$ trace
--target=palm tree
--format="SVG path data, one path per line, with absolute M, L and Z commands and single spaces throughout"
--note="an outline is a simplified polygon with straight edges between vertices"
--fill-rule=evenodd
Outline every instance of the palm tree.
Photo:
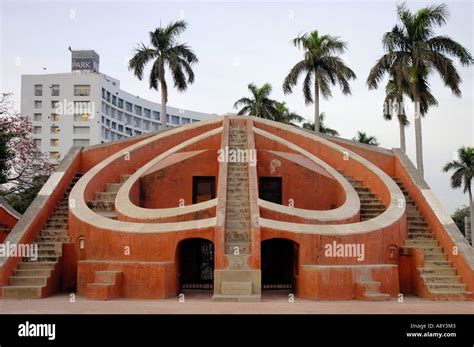
M 398 120 L 399 125 L 400 137 L 400 148 L 406 153 L 406 145 L 405 128 L 410 124 L 405 113 L 404 102 L 404 94 L 406 90 L 402 90 L 399 85 L 395 81 L 395 79 L 390 79 L 387 84 L 385 89 L 386 93 L 386 96 L 384 101 L 383 116 L 385 120 L 392 120 L 393 115 L 396 115 Z
M 468 66 L 474 62 L 473 58 L 468 50 L 452 39 L 446 36 L 434 36 L 434 26 L 440 27 L 446 23 L 448 12 L 445 4 L 425 7 L 412 14 L 404 4 L 397 6 L 397 13 L 400 24 L 396 24 L 390 32 L 385 33 L 382 42 L 387 53 L 380 58 L 371 70 L 367 80 L 369 89 L 377 88 L 385 73 L 391 74 L 394 70 L 408 84 L 412 99 L 415 105 L 415 113 L 414 117 L 416 146 L 417 166 L 421 176 L 424 172 L 423 160 L 421 118 L 422 114 L 421 110 L 423 97 L 429 90 L 428 76 L 433 72 L 438 72 L 444 83 L 457 96 L 462 95 L 459 87 L 461 79 L 451 57 L 459 59 L 463 66 Z
M 404 101 L 404 96 L 408 95 L 413 101 L 411 90 L 409 84 L 400 75 L 393 71 L 392 70 L 391 78 L 388 82 L 385 89 L 386 93 L 386 96 L 384 100 L 383 117 L 387 120 L 391 120 L 393 115 L 396 115 L 399 123 L 400 139 L 400 147 L 405 153 L 406 151 L 405 128 L 410 124 L 405 112 Z M 439 105 L 437 101 L 428 89 L 421 93 L 420 102 L 420 113 L 424 116 L 430 107 Z
M 278 122 L 285 123 L 293 125 L 295 125 L 294 122 L 299 123 L 301 123 L 305 119 L 296 113 L 290 111 L 286 104 L 287 103 L 283 101 L 277 103 L 273 117 L 273 120 Z
M 473 232 L 474 218 L 474 206 L 472 190 L 471 184 L 472 185 L 474 174 L 474 147 L 461 147 L 458 151 L 458 159 L 447 163 L 442 168 L 443 172 L 455 171 L 454 172 L 451 177 L 451 187 L 455 189 L 462 186 L 464 193 L 468 192 L 469 198 L 470 217 L 471 225 L 471 242 L 474 242 Z
M 357 131 L 357 136 L 352 139 L 353 140 L 361 143 L 375 146 L 379 146 L 379 144 L 377 139 L 375 136 L 367 135 L 367 133 L 361 131 Z
M 351 90 L 349 84 L 349 80 L 357 78 L 355 74 L 344 62 L 338 55 L 345 52 L 348 45 L 337 37 L 326 35 L 319 35 L 318 31 L 314 31 L 296 37 L 293 41 L 295 47 L 304 49 L 304 58 L 293 66 L 283 83 L 283 89 L 285 94 L 292 93 L 292 88 L 297 85 L 300 76 L 305 75 L 303 82 L 303 92 L 306 105 L 314 103 L 315 133 L 319 132 L 320 115 L 319 106 L 319 97 L 320 93 L 326 99 L 332 96 L 330 86 L 339 83 L 343 94 L 351 94 Z M 312 88 L 314 88 L 314 99 L 312 93 Z
M 339 135 L 338 131 L 329 127 L 325 125 L 325 120 L 326 116 L 324 112 L 322 113 L 321 113 L 319 118 L 320 120 L 319 132 L 325 134 L 331 135 L 332 136 L 339 136 Z M 315 123 L 313 122 L 306 122 L 303 124 L 303 128 L 310 130 L 315 130 Z
M 240 99 L 235 102 L 233 107 L 236 109 L 243 107 L 238 111 L 238 115 L 251 115 L 257 117 L 273 120 L 276 110 L 278 102 L 269 98 L 270 94 L 272 90 L 272 86 L 268 83 L 266 83 L 261 87 L 256 86 L 253 82 L 248 85 L 248 88 L 251 93 L 252 94 L 250 98 L 244 97 Z
M 178 43 L 178 36 L 186 30 L 188 24 L 184 21 L 181 20 L 171 23 L 164 27 L 159 27 L 149 33 L 151 48 L 142 43 L 135 50 L 135 54 L 129 61 L 129 70 L 133 71 L 135 75 L 139 80 L 143 80 L 144 70 L 149 61 L 153 63 L 149 76 L 149 85 L 150 89 L 158 90 L 158 83 L 160 84 L 161 92 L 161 113 L 160 118 L 162 127 L 166 129 L 167 123 L 167 117 L 166 106 L 168 99 L 168 89 L 165 74 L 166 66 L 171 73 L 175 87 L 181 92 L 186 91 L 189 84 L 194 83 L 194 73 L 191 66 L 198 62 L 198 58 L 190 47 L 186 44 Z

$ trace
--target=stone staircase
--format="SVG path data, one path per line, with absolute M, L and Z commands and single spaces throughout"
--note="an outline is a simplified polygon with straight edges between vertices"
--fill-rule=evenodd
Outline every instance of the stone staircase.
M 343 175 L 354 188 L 359 196 L 361 206 L 360 211 L 360 215 L 361 221 L 363 221 L 374 218 L 381 214 L 385 211 L 385 207 L 378 198 L 376 194 L 372 193 L 368 188 L 363 186 L 362 181 L 353 179 L 353 177 L 348 175 Z
M 260 288 L 257 295 L 255 293 L 253 281 L 255 277 L 255 271 L 250 269 L 247 263 L 248 258 L 251 252 L 250 235 L 250 203 L 249 188 L 248 163 L 244 162 L 228 162 L 226 219 L 225 230 L 225 254 L 229 263 L 227 269 L 223 272 L 221 286 L 218 290 L 220 294 L 214 294 L 213 301 L 260 301 Z M 245 126 L 230 126 L 229 131 L 229 150 L 236 149 L 247 149 L 247 138 Z
M 2 298 L 41 298 L 52 294 L 56 289 L 52 276 L 58 266 L 62 253 L 62 244 L 70 241 L 68 234 L 68 214 L 69 210 L 68 201 L 69 194 L 74 186 L 83 174 L 78 173 L 72 180 L 64 195 L 47 221 L 36 240 L 38 255 L 37 259 L 23 258 L 10 278 L 9 285 L 1 288 Z
M 469 298 L 471 293 L 467 292 L 467 285 L 463 284 L 460 276 L 458 276 L 457 271 L 452 265 L 443 249 L 428 226 L 424 218 L 418 209 L 414 201 L 410 196 L 400 179 L 393 178 L 404 194 L 406 202 L 407 216 L 407 238 L 404 245 L 405 248 L 416 248 L 422 250 L 424 255 L 424 267 L 417 269 L 422 279 L 424 285 L 430 294 L 431 300 L 465 300 Z
M 87 202 L 88 206 L 96 213 L 108 218 L 113 219 L 117 218 L 115 211 L 115 199 L 120 188 L 123 184 L 131 175 L 127 174 L 128 175 L 120 175 L 120 183 L 106 183 L 106 192 L 95 192 L 95 199 Z

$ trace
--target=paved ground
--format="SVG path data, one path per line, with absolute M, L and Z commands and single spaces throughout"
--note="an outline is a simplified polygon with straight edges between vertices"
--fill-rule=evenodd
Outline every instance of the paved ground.
M 446 314 L 452 313 L 465 314 L 474 314 L 474 302 L 435 302 L 414 297 L 406 297 L 403 304 L 395 300 L 380 302 L 366 302 L 353 300 L 349 301 L 313 301 L 296 298 L 294 303 L 289 303 L 286 294 L 279 293 L 265 294 L 260 303 L 221 303 L 211 302 L 211 296 L 207 293 L 186 293 L 184 303 L 180 303 L 178 298 L 162 300 L 131 300 L 127 299 L 106 301 L 93 301 L 80 297 L 76 297 L 76 302 L 71 304 L 69 295 L 58 295 L 38 300 L 18 300 L 10 299 L 0 300 L 0 314 L 7 313 L 50 314 L 56 313 L 61 314 L 82 313 L 95 314 L 105 313 L 110 314 L 131 313 L 148 314 L 230 314 L 234 313 L 245 314 L 354 314 L 360 313 L 393 314 L 401 313 Z

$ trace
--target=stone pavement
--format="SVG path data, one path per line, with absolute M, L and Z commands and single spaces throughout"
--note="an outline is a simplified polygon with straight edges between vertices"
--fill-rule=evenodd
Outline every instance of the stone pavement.
M 313 301 L 296 298 L 294 302 L 290 304 L 286 293 L 264 293 L 261 302 L 237 302 L 211 302 L 211 292 L 194 292 L 185 294 L 184 303 L 179 301 L 178 297 L 164 300 L 137 300 L 127 299 L 104 301 L 95 301 L 76 296 L 74 304 L 70 302 L 70 296 L 66 294 L 57 295 L 42 299 L 0 299 L 0 314 L 22 313 L 27 314 L 133 314 L 404 314 L 474 314 L 474 302 L 470 301 L 458 302 L 436 302 L 414 297 L 405 297 L 403 304 L 394 299 L 382 302 L 369 302 L 353 300 L 347 301 Z

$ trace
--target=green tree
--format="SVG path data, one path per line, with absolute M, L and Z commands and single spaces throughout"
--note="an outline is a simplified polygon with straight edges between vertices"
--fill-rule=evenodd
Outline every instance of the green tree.
M 238 115 L 249 115 L 262 118 L 273 120 L 277 112 L 278 102 L 269 98 L 272 90 L 272 86 L 268 83 L 266 83 L 261 87 L 259 87 L 253 83 L 248 84 L 248 89 L 252 95 L 249 97 L 244 97 L 238 100 L 234 104 L 234 109 L 241 109 L 238 111 Z
M 168 88 L 165 74 L 168 67 L 171 73 L 174 84 L 178 91 L 183 92 L 187 90 L 188 84 L 192 84 L 195 78 L 192 66 L 199 61 L 193 50 L 187 44 L 179 43 L 178 39 L 179 35 L 185 31 L 187 27 L 187 22 L 180 20 L 169 24 L 165 27 L 160 27 L 149 33 L 150 39 L 150 47 L 142 43 L 135 50 L 135 54 L 129 61 L 129 68 L 140 81 L 144 76 L 144 70 L 147 64 L 152 62 L 152 67 L 149 76 L 149 85 L 150 89 L 158 90 L 158 85 L 160 85 L 161 91 L 161 112 L 160 116 L 162 129 L 167 127 L 166 110 L 166 106 L 168 99 Z
M 409 86 L 411 97 L 415 106 L 415 112 L 414 117 L 417 165 L 420 175 L 424 175 L 423 159 L 421 117 L 423 113 L 421 111 L 423 95 L 430 92 L 428 79 L 433 72 L 437 72 L 447 87 L 457 96 L 461 95 L 460 87 L 461 79 L 452 59 L 457 58 L 464 67 L 472 64 L 474 60 L 470 52 L 460 44 L 447 36 L 434 36 L 434 27 L 440 27 L 446 23 L 448 15 L 446 4 L 425 7 L 413 13 L 403 4 L 397 7 L 397 15 L 400 23 L 395 25 L 390 32 L 385 33 L 382 42 L 386 53 L 376 63 L 370 72 L 367 81 L 370 89 L 376 88 L 386 73 L 390 75 L 394 70 Z
M 297 125 L 295 123 L 301 123 L 305 119 L 302 117 L 295 112 L 291 112 L 284 101 L 277 103 L 273 117 L 273 120 L 279 122 L 293 125 Z
M 292 41 L 296 48 L 304 49 L 304 58 L 293 66 L 283 83 L 283 89 L 285 94 L 292 93 L 293 87 L 297 85 L 299 78 L 304 75 L 303 86 L 303 94 L 306 105 L 314 103 L 314 114 L 315 132 L 319 133 L 320 113 L 320 103 L 319 98 L 320 94 L 326 99 L 332 96 L 331 89 L 331 85 L 339 84 L 343 94 L 351 94 L 351 90 L 349 84 L 349 80 L 357 78 L 355 74 L 344 62 L 339 55 L 345 52 L 347 48 L 347 44 L 338 37 L 327 35 L 319 35 L 318 30 L 298 36 Z
M 458 149 L 458 159 L 453 160 L 445 164 L 442 168 L 443 172 L 447 172 L 454 171 L 451 177 L 451 187 L 455 189 L 462 187 L 464 193 L 468 192 L 469 199 L 469 203 L 470 217 L 471 225 L 473 225 L 472 221 L 474 221 L 474 206 L 472 190 L 472 183 L 474 175 L 474 147 L 462 147 Z M 472 237 L 472 231 L 471 234 Z
M 320 119 L 319 132 L 325 134 L 327 134 L 333 136 L 339 136 L 339 135 L 338 131 L 329 127 L 325 124 L 326 115 L 323 111 L 323 113 L 321 113 L 319 119 Z M 313 122 L 306 122 L 303 124 L 303 128 L 314 131 L 315 129 L 315 123 Z
M 467 206 L 463 206 L 456 208 L 451 217 L 463 235 L 465 235 L 465 217 L 469 217 L 470 213 L 469 207 Z
M 357 131 L 357 136 L 353 138 L 353 140 L 361 143 L 375 146 L 379 146 L 379 144 L 377 138 L 374 136 L 369 135 L 366 133 L 361 131 Z

